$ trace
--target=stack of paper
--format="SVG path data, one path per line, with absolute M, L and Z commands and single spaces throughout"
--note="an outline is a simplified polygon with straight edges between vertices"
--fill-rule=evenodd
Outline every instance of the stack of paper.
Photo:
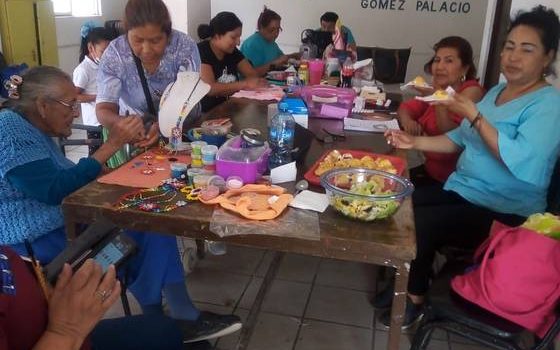
M 353 116 L 344 119 L 344 130 L 364 131 L 373 132 L 378 132 L 382 133 L 389 129 L 394 129 L 399 130 L 400 128 L 397 119 L 375 119 L 355 118 L 353 114 Z

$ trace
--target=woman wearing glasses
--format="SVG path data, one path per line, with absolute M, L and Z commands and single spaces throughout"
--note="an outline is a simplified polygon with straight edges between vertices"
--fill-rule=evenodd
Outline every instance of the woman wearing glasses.
M 256 32 L 245 40 L 241 46 L 241 51 L 261 76 L 265 75 L 269 71 L 274 69 L 274 67 L 281 66 L 287 64 L 290 58 L 298 58 L 300 53 L 294 53 L 286 56 L 279 47 L 276 40 L 282 30 L 281 25 L 281 17 L 274 11 L 269 9 L 265 6 L 258 19 Z
M 92 156 L 82 159 L 76 164 L 65 158 L 51 137 L 70 137 L 72 121 L 78 116 L 77 92 L 70 76 L 55 67 L 41 66 L 30 69 L 24 76 L 11 79 L 9 108 L 0 111 L 0 245 L 8 245 L 19 254 L 25 256 L 31 255 L 24 242 L 29 241 L 30 249 L 41 263 L 45 264 L 53 260 L 66 246 L 64 220 L 61 210 L 61 201 L 68 195 L 94 180 L 102 172 L 102 166 L 113 153 L 145 132 L 142 121 L 134 116 L 122 117 L 114 122 L 108 140 Z M 185 341 L 192 342 L 224 335 L 240 329 L 241 325 L 238 317 L 233 315 L 220 315 L 197 310 L 186 291 L 184 272 L 174 236 L 126 231 L 127 235 L 135 240 L 139 249 L 127 264 L 127 280 L 130 290 L 138 301 L 145 315 L 163 315 L 162 294 L 165 295 L 170 316 L 185 326 Z

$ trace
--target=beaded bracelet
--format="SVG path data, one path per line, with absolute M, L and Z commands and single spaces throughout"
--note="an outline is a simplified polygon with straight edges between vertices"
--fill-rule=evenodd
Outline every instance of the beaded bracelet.
M 470 128 L 473 128 L 476 124 L 482 117 L 481 112 L 480 114 L 479 110 L 475 118 L 471 121 L 470 126 Z

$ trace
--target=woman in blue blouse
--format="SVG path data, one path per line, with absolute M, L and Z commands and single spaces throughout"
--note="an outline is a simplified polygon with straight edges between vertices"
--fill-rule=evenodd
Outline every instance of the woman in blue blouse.
M 125 34 L 112 41 L 102 56 L 99 67 L 97 82 L 98 89 L 96 103 L 96 111 L 99 122 L 110 131 L 113 125 L 121 116 L 119 112 L 119 106 L 123 107 L 131 116 L 141 116 L 150 113 L 146 96 L 143 89 L 134 57 L 138 58 L 144 71 L 152 103 L 157 113 L 161 96 L 167 85 L 175 81 L 179 70 L 200 72 L 200 57 L 196 44 L 191 37 L 181 32 L 172 29 L 171 19 L 167 8 L 162 0 L 129 0 L 125 8 L 124 25 L 126 30 Z M 143 147 L 155 144 L 159 137 L 158 124 L 154 123 L 146 136 L 134 139 L 134 146 Z M 121 114 L 126 113 L 121 110 Z
M 257 72 L 262 76 L 275 67 L 284 65 L 288 63 L 288 58 L 299 58 L 299 53 L 285 55 L 279 47 L 276 40 L 282 30 L 281 25 L 281 17 L 276 12 L 269 9 L 265 6 L 264 10 L 260 13 L 257 23 L 257 27 L 258 31 L 253 34 L 244 41 L 240 49 L 243 54 L 251 63 Z
M 417 241 L 417 255 L 411 266 L 408 289 L 409 295 L 405 320 L 405 325 L 411 325 L 422 313 L 423 296 L 428 289 L 430 273 L 435 251 L 444 245 L 475 247 L 486 237 L 493 219 L 512 225 L 519 225 L 531 214 L 546 211 L 547 191 L 560 149 L 560 92 L 545 81 L 545 75 L 550 72 L 558 52 L 560 24 L 557 14 L 552 10 L 539 5 L 531 11 L 520 13 L 512 22 L 501 56 L 501 70 L 507 82 L 496 85 L 478 104 L 458 95 L 446 102 L 441 102 L 458 114 L 466 116 L 459 127 L 443 135 L 433 137 L 413 136 L 401 131 L 390 131 L 386 133 L 387 141 L 398 148 L 449 153 L 462 151 L 456 171 L 451 174 L 443 189 L 419 189 L 413 198 Z M 373 304 L 379 307 L 388 305 L 388 293 L 380 293 Z M 390 317 L 386 313 L 381 320 L 388 325 Z
M 24 242 L 29 241 L 36 257 L 44 264 L 49 262 L 65 248 L 66 240 L 61 204 L 63 198 L 96 178 L 102 170 L 102 166 L 111 155 L 124 144 L 144 134 L 144 128 L 140 118 L 124 117 L 114 122 L 108 141 L 90 157 L 83 158 L 76 164 L 65 158 L 51 137 L 70 137 L 72 123 L 79 113 L 76 90 L 69 76 L 57 68 L 42 66 L 31 69 L 19 80 L 13 80 L 12 96 L 18 98 L 10 100 L 9 107 L 0 112 L 0 245 L 8 245 L 20 255 L 29 255 Z M 130 289 L 135 296 L 145 314 L 162 314 L 162 292 L 165 296 L 171 316 L 184 324 L 186 341 L 194 341 L 212 338 L 238 330 L 241 325 L 238 317 L 233 315 L 218 315 L 207 312 L 200 312 L 193 304 L 186 290 L 184 273 L 175 237 L 153 233 L 127 232 L 137 243 L 139 250 L 127 265 Z

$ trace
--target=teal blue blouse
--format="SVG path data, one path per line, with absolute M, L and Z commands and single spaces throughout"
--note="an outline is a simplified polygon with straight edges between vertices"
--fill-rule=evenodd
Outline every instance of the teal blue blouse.
M 444 188 L 458 193 L 471 202 L 497 212 L 514 214 L 525 216 L 544 211 L 546 207 L 546 197 L 551 175 L 560 151 L 560 91 L 551 86 L 545 87 L 498 106 L 494 102 L 505 87 L 503 83 L 491 89 L 477 105 L 480 112 L 484 117 L 498 132 L 498 144 L 501 161 L 492 155 L 476 129 L 470 127 L 470 123 L 465 118 L 459 127 L 447 133 L 448 137 L 460 147 L 464 149 L 457 163 L 457 170 L 448 178 Z
M 276 42 L 270 42 L 265 39 L 259 32 L 255 32 L 255 33 L 245 40 L 241 46 L 241 51 L 247 59 L 251 62 L 254 67 L 258 67 L 271 62 L 277 58 L 283 55 L 282 51 L 279 47 Z

